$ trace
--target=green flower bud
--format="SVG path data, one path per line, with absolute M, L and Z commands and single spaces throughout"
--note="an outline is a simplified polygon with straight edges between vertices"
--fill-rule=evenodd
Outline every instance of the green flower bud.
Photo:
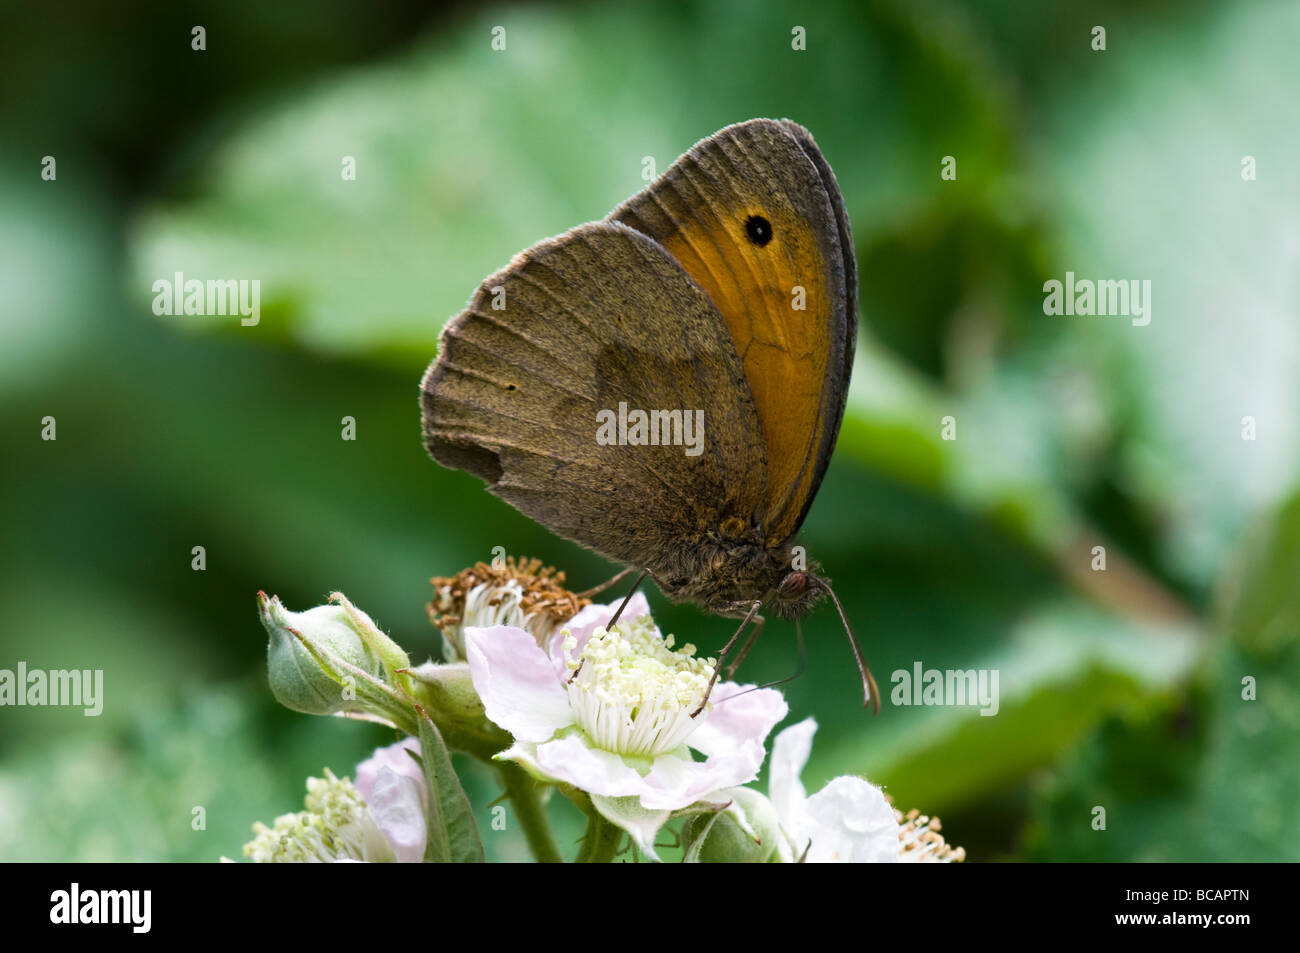
M 297 614 L 287 610 L 276 596 L 268 599 L 264 592 L 258 593 L 260 619 L 268 633 L 268 678 L 273 694 L 279 702 L 292 710 L 310 714 L 325 715 L 356 708 L 355 682 L 337 662 L 344 661 L 370 675 L 380 677 L 383 671 L 382 663 L 354 627 L 347 611 L 339 605 L 322 605 Z
M 718 813 L 697 814 L 688 820 L 683 830 L 683 838 L 695 860 L 707 863 L 763 863 L 775 860 L 780 832 L 779 822 L 773 805 L 763 794 L 748 788 L 733 788 L 723 792 L 732 802 Z
M 332 605 L 320 606 L 301 613 L 289 612 L 277 598 L 269 598 L 259 592 L 259 613 L 270 637 L 268 648 L 268 678 L 275 698 L 291 710 L 314 714 L 355 713 L 413 734 L 417 731 L 416 713 L 409 692 L 408 657 L 374 622 L 339 593 L 331 594 Z

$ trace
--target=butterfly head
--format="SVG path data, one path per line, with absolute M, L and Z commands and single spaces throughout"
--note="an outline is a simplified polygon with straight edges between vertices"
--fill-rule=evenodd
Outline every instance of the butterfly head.
M 825 597 L 829 590 L 825 580 L 811 572 L 806 570 L 790 570 L 783 575 L 776 587 L 769 602 L 774 612 L 778 617 L 790 619 L 799 618 L 807 614 Z
M 864 660 L 855 634 L 841 603 L 831 587 L 829 580 L 808 571 L 792 569 L 786 572 L 774 590 L 774 597 L 770 603 L 778 616 L 797 620 L 808 612 L 825 596 L 829 596 L 834 604 L 852 648 L 862 681 L 864 693 L 864 704 L 872 705 L 875 713 L 879 713 L 879 690 L 874 678 Z

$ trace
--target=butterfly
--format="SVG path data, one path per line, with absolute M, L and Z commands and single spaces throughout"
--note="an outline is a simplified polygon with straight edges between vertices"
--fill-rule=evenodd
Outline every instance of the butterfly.
M 761 606 L 796 622 L 829 593 L 851 639 L 866 698 L 879 707 L 878 692 L 839 601 L 825 579 L 807 567 L 793 541 L 823 479 L 842 420 L 856 341 L 857 272 L 849 220 L 833 172 L 808 131 L 790 120 L 756 119 L 726 127 L 696 144 L 664 173 L 605 217 L 533 245 L 481 284 L 464 311 L 447 324 L 421 386 L 424 443 L 435 461 L 483 478 L 490 491 L 551 530 L 626 566 L 642 568 L 673 601 L 692 601 L 717 614 L 745 620 L 719 656 L 718 668 L 749 622 L 758 622 L 732 668 L 744 657 L 762 625 Z

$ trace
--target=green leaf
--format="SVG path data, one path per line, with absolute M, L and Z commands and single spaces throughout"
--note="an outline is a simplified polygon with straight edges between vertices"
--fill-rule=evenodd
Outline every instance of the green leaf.
M 1293 834 L 1300 826 L 1300 694 L 1300 627 L 1296 623 L 1296 582 L 1300 574 L 1300 495 L 1295 496 L 1248 539 L 1229 584 L 1222 587 L 1218 611 L 1220 642 L 1199 675 L 1197 687 L 1187 699 L 1171 699 L 1157 709 L 1109 722 L 1067 761 L 1038 795 L 1028 845 L 1028 859 L 1109 861 L 1299 861 L 1300 845 Z M 1107 809 L 1107 830 L 1094 830 L 1090 818 L 1098 805 Z
M 1295 87 L 1291 39 L 1300 27 L 1300 8 L 1293 4 L 1234 4 L 1205 9 L 1207 15 L 1133 24 L 1125 42 L 1093 58 L 1106 61 L 1095 82 L 1063 84 L 1042 101 L 1031 148 L 1042 164 L 1028 171 L 1052 197 L 1062 226 L 1053 260 L 1042 277 L 1149 280 L 1151 289 L 1150 324 L 1134 327 L 1127 317 L 1038 316 L 1062 329 L 1069 349 L 1042 363 L 1042 381 L 1059 380 L 1090 355 L 1101 363 L 1092 387 L 1109 404 L 1106 426 L 1115 438 L 1113 481 L 1158 531 L 1159 556 L 1172 574 L 1201 586 L 1211 582 L 1254 513 L 1281 500 L 1300 476 L 1295 409 L 1300 403 L 1293 225 L 1300 215 L 1300 195 L 1289 175 L 1266 172 L 1274 157 L 1295 156 L 1300 148 L 1300 123 L 1278 122 L 1274 101 L 1256 91 Z M 1243 179 L 1243 158 L 1258 158 L 1258 181 Z M 1244 417 L 1255 418 L 1258 439 L 1243 439 Z
M 1215 612 L 1218 628 L 1247 652 L 1261 658 L 1273 657 L 1295 643 L 1300 632 L 1300 525 L 1300 495 L 1296 495 L 1271 518 L 1258 525 L 1219 588 Z
M 453 768 L 449 753 L 437 728 L 425 715 L 419 719 L 419 735 L 421 754 L 418 760 L 423 770 L 428 791 L 427 812 L 426 816 L 428 833 L 424 862 L 437 863 L 485 862 L 483 847 L 468 798 Z

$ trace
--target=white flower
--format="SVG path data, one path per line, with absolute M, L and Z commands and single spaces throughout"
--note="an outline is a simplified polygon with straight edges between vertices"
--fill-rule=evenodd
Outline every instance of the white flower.
M 879 788 L 858 777 L 845 776 L 833 779 L 819 792 L 808 798 L 799 777 L 809 758 L 816 721 L 809 718 L 782 731 L 774 740 L 770 776 L 770 793 L 784 836 L 784 843 L 778 844 L 778 854 L 785 862 L 802 858 L 807 862 L 899 862 L 901 826 L 894 811 Z
M 733 860 L 748 852 L 760 860 L 774 857 L 785 862 L 963 862 L 965 849 L 945 844 L 939 819 L 912 810 L 904 816 L 877 787 L 858 777 L 846 776 L 833 779 L 818 793 L 808 798 L 800 778 L 810 753 L 816 722 L 811 718 L 783 730 L 774 740 L 770 774 L 770 799 L 752 789 L 740 787 L 716 792 L 703 801 L 726 804 L 724 811 L 754 843 L 740 848 L 735 841 L 704 845 L 704 851 Z
M 424 855 L 426 835 L 425 818 L 426 793 L 422 772 L 407 751 L 418 751 L 418 743 L 412 738 L 377 751 L 358 767 L 357 786 L 325 769 L 325 778 L 308 778 L 304 811 L 282 815 L 270 827 L 259 822 L 252 826 L 256 837 L 242 848 L 245 856 L 257 862 L 420 862 Z
M 648 613 L 644 597 L 637 596 L 612 630 L 598 623 L 612 615 L 613 606 L 590 606 L 554 636 L 549 656 L 524 629 L 507 626 L 465 628 L 465 640 L 472 679 L 490 719 L 513 735 L 514 745 L 496 757 L 518 762 L 542 781 L 567 784 L 586 792 L 601 815 L 631 834 L 638 846 L 653 859 L 653 836 L 671 815 L 721 788 L 743 784 L 756 777 L 764 757 L 764 741 L 774 725 L 787 715 L 787 707 L 779 692 L 719 681 L 704 711 L 692 718 L 704 698 L 714 661 L 696 659 L 691 644 L 674 651 L 672 638 L 663 639 Z M 705 756 L 695 761 L 691 748 Z
M 399 742 L 377 750 L 357 767 L 355 787 L 375 817 L 377 825 L 394 851 L 396 861 L 400 863 L 417 863 L 423 860 L 427 838 L 426 813 L 428 794 L 422 768 L 412 755 L 420 752 L 419 741 L 409 737 Z

